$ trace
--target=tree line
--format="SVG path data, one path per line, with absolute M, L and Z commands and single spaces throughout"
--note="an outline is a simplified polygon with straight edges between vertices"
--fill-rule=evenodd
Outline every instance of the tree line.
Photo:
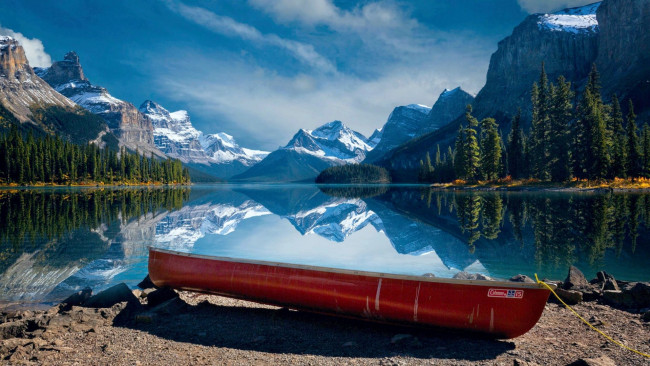
M 124 147 L 118 152 L 109 148 L 101 149 L 96 144 L 77 145 L 55 136 L 48 135 L 36 138 L 30 133 L 25 138 L 14 125 L 8 133 L 0 135 L 0 184 L 13 184 L 24 185 L 41 183 L 72 184 L 88 182 L 111 184 L 138 183 L 184 184 L 190 182 L 189 171 L 176 159 L 157 160 L 153 156 L 147 157 L 143 154 L 128 152 Z
M 335 166 L 327 168 L 320 173 L 314 181 L 319 184 L 338 183 L 358 184 L 369 183 L 390 183 L 391 181 L 390 175 L 388 171 L 381 167 L 369 164 L 345 164 L 347 165 Z
M 591 68 L 585 88 L 574 107 L 574 94 L 571 84 L 561 75 L 555 83 L 549 81 L 543 64 L 539 80 L 533 84 L 531 93 L 532 117 L 530 130 L 526 134 L 521 125 L 521 110 L 513 118 L 510 134 L 505 142 L 500 134 L 494 118 L 486 118 L 479 122 L 472 114 L 472 107 L 468 105 L 465 116 L 466 124 L 462 124 L 458 131 L 453 151 L 451 147 L 441 156 L 439 145 L 433 162 L 428 154 L 420 161 L 419 180 L 423 182 L 450 182 L 455 180 L 474 181 L 483 180 L 492 181 L 509 176 L 514 179 L 535 179 L 540 181 L 563 182 L 575 178 L 580 179 L 599 180 L 619 178 L 650 178 L 650 127 L 646 123 L 640 131 L 637 127 L 633 103 L 629 99 L 625 119 L 617 96 L 613 94 L 610 105 L 603 102 L 599 74 L 595 66 Z

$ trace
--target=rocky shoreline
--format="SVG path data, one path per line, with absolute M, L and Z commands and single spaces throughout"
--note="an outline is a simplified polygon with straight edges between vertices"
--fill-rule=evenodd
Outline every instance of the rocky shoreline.
M 134 291 L 122 283 L 93 296 L 90 288 L 74 294 L 60 304 L 45 311 L 0 312 L 0 364 L 89 364 L 135 365 L 162 364 L 308 364 L 395 365 L 418 364 L 454 365 L 648 365 L 648 359 L 614 345 L 582 323 L 562 305 L 550 300 L 538 324 L 527 334 L 512 340 L 494 340 L 453 333 L 384 325 L 303 312 L 211 295 L 156 288 L 146 279 Z M 595 326 L 623 343 L 644 353 L 650 353 L 650 283 L 618 281 L 602 271 L 595 280 L 587 281 L 577 269 L 572 268 L 564 281 L 550 281 L 558 285 L 557 293 Z M 524 276 L 515 276 L 514 281 L 532 281 Z

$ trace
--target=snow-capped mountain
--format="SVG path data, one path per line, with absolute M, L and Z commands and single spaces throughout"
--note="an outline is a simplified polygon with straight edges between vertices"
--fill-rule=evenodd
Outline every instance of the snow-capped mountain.
M 77 54 L 73 51 L 67 53 L 62 61 L 54 62 L 50 68 L 35 68 L 36 74 L 44 80 L 57 91 L 92 113 L 100 116 L 105 120 L 110 130 L 118 137 L 120 144 L 132 150 L 137 150 L 147 153 L 152 153 L 163 158 L 164 154 L 154 145 L 153 136 L 153 128 L 151 120 L 138 111 L 133 104 L 113 97 L 104 87 L 93 85 L 84 74 Z
M 201 147 L 209 158 L 216 163 L 226 163 L 236 161 L 247 167 L 256 164 L 270 153 L 265 151 L 243 148 L 239 146 L 231 135 L 222 132 L 220 133 L 205 135 L 201 135 L 200 140 Z
M 313 130 L 300 129 L 292 138 L 287 145 L 271 153 L 260 162 L 243 173 L 233 177 L 233 180 L 266 182 L 264 181 L 284 182 L 313 180 L 322 170 L 331 166 L 362 162 L 372 147 L 367 138 L 358 132 L 354 131 L 339 121 L 333 121 Z
M 372 149 L 367 140 L 362 134 L 352 130 L 340 121 L 335 121 L 325 124 L 313 131 L 302 129 L 298 131 L 284 148 L 291 149 L 342 163 L 357 163 L 361 161 L 365 158 L 365 154 Z
M 221 178 L 227 178 L 235 174 L 242 172 L 252 165 L 262 160 L 269 152 L 243 148 L 238 145 L 232 136 L 224 133 L 205 135 L 193 126 L 187 111 L 183 110 L 170 112 L 159 104 L 147 99 L 138 109 L 151 120 L 154 128 L 154 142 L 157 147 L 166 154 L 205 172 L 213 174 Z
M 171 113 L 157 103 L 147 100 L 140 106 L 139 110 L 151 120 L 154 128 L 153 136 L 155 145 L 168 156 L 177 158 L 186 163 L 193 161 L 207 164 L 208 160 L 206 155 L 201 146 L 199 139 L 201 132 L 195 129 L 192 125 L 188 114 L 183 110 Z

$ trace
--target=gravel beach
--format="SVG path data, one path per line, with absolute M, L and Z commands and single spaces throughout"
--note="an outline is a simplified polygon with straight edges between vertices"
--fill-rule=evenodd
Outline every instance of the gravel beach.
M 297 311 L 217 296 L 186 292 L 177 292 L 151 310 L 146 310 L 147 291 L 133 290 L 140 303 L 135 305 L 124 302 L 103 309 L 73 306 L 67 309 L 62 304 L 47 311 L 4 312 L 1 325 L 4 340 L 0 341 L 1 364 L 37 364 L 160 365 L 164 364 L 187 365 L 211 364 L 236 365 L 292 364 L 301 365 L 434 365 L 565 365 L 573 363 L 584 365 L 648 365 L 650 360 L 614 345 L 582 323 L 562 305 L 549 303 L 537 325 L 527 334 L 512 340 L 495 340 L 472 337 L 466 335 L 390 326 Z M 577 311 L 611 336 L 642 352 L 650 353 L 650 322 L 644 321 L 642 314 L 619 310 L 593 302 L 584 302 L 575 306 Z M 21 328 L 11 337 L 11 324 Z M 131 305 L 143 308 L 134 312 Z

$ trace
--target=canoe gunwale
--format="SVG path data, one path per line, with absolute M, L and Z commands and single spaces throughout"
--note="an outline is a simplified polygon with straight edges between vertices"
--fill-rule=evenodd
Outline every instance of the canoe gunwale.
M 466 280 L 447 278 L 430 277 L 411 275 L 394 274 L 378 272 L 355 270 L 341 269 L 337 268 L 306 265 L 278 262 L 237 258 L 206 255 L 182 252 L 158 248 L 149 245 L 148 250 L 174 255 L 199 259 L 221 261 L 237 263 L 254 264 L 277 267 L 335 273 L 379 278 L 387 278 L 403 280 L 438 283 L 459 284 L 493 287 L 503 287 L 527 289 L 545 289 L 546 287 L 537 283 L 531 283 L 493 280 Z M 553 283 L 548 285 L 555 288 Z

